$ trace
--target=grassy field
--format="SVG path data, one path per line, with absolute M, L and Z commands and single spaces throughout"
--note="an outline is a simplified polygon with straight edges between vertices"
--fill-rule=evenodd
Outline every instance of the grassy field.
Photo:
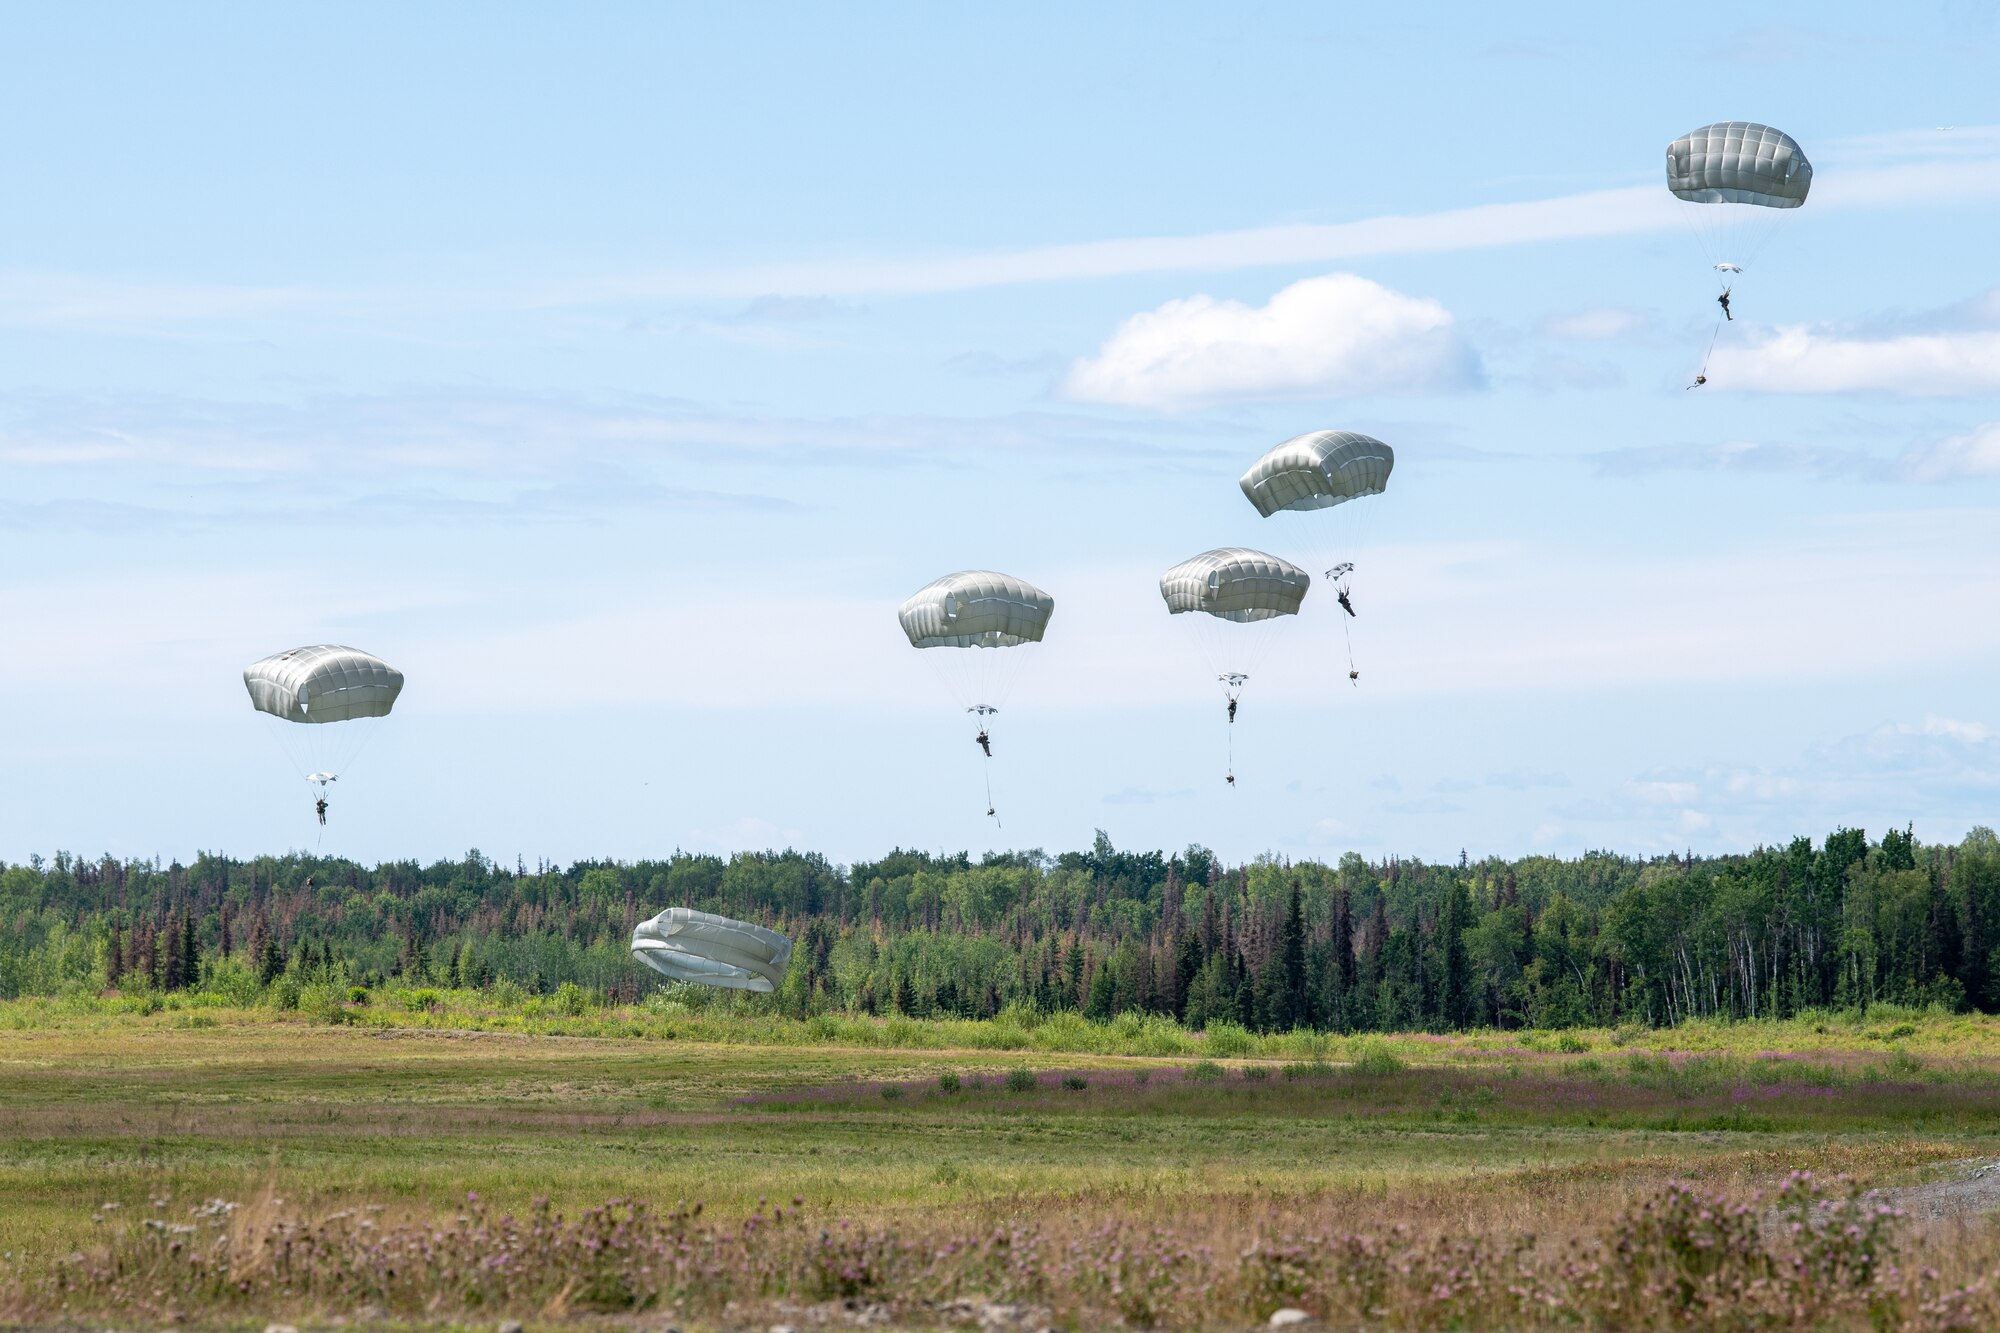
M 1324 1252 L 1371 1243 L 1442 1257 L 1453 1244 L 1489 1246 L 1451 1271 L 1531 1261 L 1507 1247 L 1532 1233 L 1537 1266 L 1616 1241 L 1676 1180 L 1739 1201 L 1802 1170 L 1906 1190 L 2000 1155 L 2000 1022 L 1904 1013 L 1659 1032 L 1205 1040 L 1176 1030 L 1070 1024 L 1022 1044 L 975 1024 L 821 1024 L 632 1009 L 571 1016 L 484 1012 L 463 995 L 416 1007 L 377 1003 L 357 1022 L 249 1010 L 15 1003 L 0 1011 L 0 1312 L 25 1321 L 101 1317 L 186 1325 L 334 1319 L 371 1306 L 412 1323 L 489 1322 L 495 1308 L 532 1320 L 614 1318 L 665 1305 L 687 1326 L 764 1326 L 849 1304 L 922 1327 L 949 1320 L 943 1301 L 1018 1297 L 1023 1310 L 1062 1324 L 1248 1325 L 1293 1299 L 1338 1315 Z M 655 1275 L 666 1252 L 710 1256 L 657 1292 L 623 1275 L 606 1291 L 560 1272 L 480 1295 L 442 1269 L 417 1288 L 370 1285 L 350 1271 L 390 1233 L 434 1256 L 466 1243 L 444 1234 L 531 1212 L 541 1197 L 568 1221 L 611 1200 L 644 1200 L 659 1216 L 700 1203 L 704 1240 L 628 1226 L 618 1244 L 665 1246 L 639 1267 Z M 1935 1223 L 1897 1222 L 1936 1274 L 1901 1297 L 1912 1311 L 1972 1279 L 2000 1250 L 1991 1223 L 1960 1215 Z M 287 1235 L 329 1268 L 250 1282 L 242 1249 Z M 1393 1294 L 1350 1295 L 1363 1319 L 1449 1327 Z M 235 1286 L 183 1270 L 197 1246 L 236 1246 Z M 1293 1277 L 1263 1274 L 1287 1236 L 1315 1256 Z M 590 1241 L 552 1230 L 522 1252 L 538 1263 Z M 873 1239 L 829 1269 L 827 1234 Z

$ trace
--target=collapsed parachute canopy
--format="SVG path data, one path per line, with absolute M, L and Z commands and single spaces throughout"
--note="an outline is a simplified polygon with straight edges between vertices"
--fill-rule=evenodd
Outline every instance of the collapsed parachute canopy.
M 990 571 L 966 571 L 939 578 L 909 597 L 899 609 L 899 621 L 914 648 L 955 647 L 998 648 L 1040 641 L 1053 611 L 1053 597 L 1023 580 Z
M 1325 430 L 1301 434 L 1270 449 L 1239 480 L 1243 492 L 1265 518 L 1283 510 L 1300 511 L 1325 509 L 1353 499 L 1383 493 L 1394 464 L 1393 449 L 1373 437 L 1349 431 Z
M 244 680 L 255 708 L 292 722 L 316 724 L 388 716 L 403 686 L 404 674 L 369 654 L 340 645 L 318 645 L 297 648 L 257 661 L 244 670 Z
M 1779 130 L 1753 122 L 1729 121 L 1704 126 L 1678 138 L 1667 149 L 1668 188 L 1677 198 L 1694 203 L 1734 203 L 1784 209 L 1801 207 L 1809 193 L 1813 170 L 1798 142 Z
M 746 922 L 682 907 L 671 908 L 636 926 L 630 947 L 635 958 L 674 981 L 767 993 L 781 985 L 794 946 L 783 934 Z
M 1160 592 L 1171 614 L 1198 612 L 1236 623 L 1250 623 L 1297 613 L 1312 581 L 1308 572 L 1282 558 L 1246 548 L 1219 548 L 1188 559 L 1167 570 L 1160 578 Z

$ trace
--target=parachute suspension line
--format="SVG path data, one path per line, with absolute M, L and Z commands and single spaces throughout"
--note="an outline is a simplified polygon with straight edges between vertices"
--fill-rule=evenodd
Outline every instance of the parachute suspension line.
M 1352 617 L 1343 614 L 1341 618 L 1348 663 L 1350 684 L 1358 688 L 1358 670 L 1355 665 L 1351 635 L 1351 627 L 1349 623 Z
M 978 719 L 978 731 L 975 739 L 982 751 L 982 775 L 986 799 L 986 815 L 994 818 L 998 827 L 999 821 L 992 793 L 991 772 L 992 758 L 989 733 L 986 721 L 988 717 L 996 715 L 999 710 L 996 706 L 978 702 L 966 709 Z
M 1232 789 L 1235 785 L 1233 755 L 1234 722 L 1243 687 L 1249 677 L 1245 672 L 1225 672 L 1218 676 L 1219 683 L 1224 684 L 1227 703 L 1226 742 L 1226 782 Z
M 1726 316 L 1719 312 L 1716 318 L 1710 341 L 1702 359 L 1699 375 L 1701 379 L 1705 381 L 1714 349 Z

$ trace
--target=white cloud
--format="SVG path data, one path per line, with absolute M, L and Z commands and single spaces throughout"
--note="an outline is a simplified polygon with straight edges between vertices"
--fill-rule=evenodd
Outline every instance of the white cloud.
M 1074 399 L 1169 410 L 1218 401 L 1461 388 L 1478 382 L 1478 365 L 1449 311 L 1434 300 L 1407 296 L 1355 275 L 1333 274 L 1299 281 L 1279 291 L 1261 308 L 1200 295 L 1175 300 L 1127 319 L 1095 355 L 1076 362 L 1064 384 L 1065 393 Z
M 1694 783 L 1660 780 L 1648 780 L 1629 783 L 1629 790 L 1634 798 L 1646 804 L 1686 806 L 1692 804 L 1698 797 L 1698 789 Z
M 1981 744 L 1993 737 L 1994 732 L 1984 724 L 1937 717 L 1927 717 L 1921 728 L 1903 727 L 1898 729 L 1900 734 L 1917 734 L 1948 737 L 1971 744 Z
M 1930 445 L 1916 447 L 1907 454 L 1904 461 L 1905 472 L 1914 480 L 1934 482 L 2000 475 L 2000 423 L 1982 425 L 1968 434 L 1948 438 Z
M 1852 392 L 1880 392 L 1908 396 L 1955 396 L 2000 391 L 2000 330 L 1945 331 L 1874 338 L 1849 336 L 1802 327 L 1786 327 L 1762 341 L 1738 348 L 1718 348 L 1711 361 L 1710 376 L 1715 386 L 1764 392 L 1812 394 Z

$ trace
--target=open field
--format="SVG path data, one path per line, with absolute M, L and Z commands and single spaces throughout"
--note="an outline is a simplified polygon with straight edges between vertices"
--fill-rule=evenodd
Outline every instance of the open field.
M 2000 1254 L 1992 1223 L 1977 1220 L 1995 1198 L 1968 1165 L 2000 1155 L 2000 1022 L 1918 1015 L 1650 1032 L 1251 1040 L 1249 1051 L 1211 1060 L 1191 1033 L 1186 1056 L 1120 1054 L 1146 1034 L 1069 1030 L 1075 1051 L 942 1045 L 967 1024 L 902 1023 L 901 1044 L 857 1042 L 839 1029 L 777 1045 L 770 1020 L 738 1019 L 755 1045 L 720 1041 L 730 1021 L 624 1011 L 546 1020 L 377 1004 L 366 1021 L 331 1023 L 230 1008 L 127 1013 L 28 1002 L 0 1007 L 0 1301 L 19 1320 L 91 1315 L 187 1324 L 343 1317 L 369 1304 L 414 1321 L 616 1317 L 676 1302 L 682 1324 L 761 1327 L 842 1295 L 884 1318 L 937 1323 L 945 1299 L 1008 1296 L 1056 1323 L 1250 1324 L 1278 1304 L 1340 1305 L 1313 1277 L 1248 1280 L 1241 1254 L 1289 1235 L 1310 1255 L 1364 1240 L 1414 1254 L 1476 1240 L 1500 1264 L 1516 1236 L 1554 1247 L 1599 1244 L 1676 1180 L 1741 1199 L 1799 1169 L 1951 1201 L 1941 1217 L 1894 1224 L 1929 1229 L 1923 1254 L 1940 1292 Z M 306 1228 L 343 1212 L 368 1218 L 369 1235 L 320 1233 L 321 1256 L 442 1225 L 446 1232 L 531 1213 L 539 1197 L 570 1219 L 614 1199 L 642 1200 L 658 1214 L 696 1203 L 722 1240 L 655 1242 L 698 1249 L 720 1267 L 659 1292 L 580 1296 L 571 1281 L 469 1297 L 448 1278 L 360 1297 L 348 1277 L 230 1291 L 193 1282 L 148 1246 L 169 1233 L 213 1245 L 206 1227 Z M 914 1245 L 859 1265 L 807 1262 L 820 1230 Z M 1163 1271 L 1203 1275 L 1199 1294 L 1176 1277 L 1097 1272 L 1091 1257 L 1154 1253 Z M 934 1257 L 955 1245 L 967 1253 L 1013 1233 L 1009 1262 L 961 1272 Z M 1384 1322 L 1422 1324 L 1428 1319 L 1377 1293 Z M 1031 1240 L 1071 1256 L 1019 1272 Z M 553 1232 L 533 1247 L 544 1258 L 566 1252 Z M 189 1219 L 216 1198 L 245 1207 Z

